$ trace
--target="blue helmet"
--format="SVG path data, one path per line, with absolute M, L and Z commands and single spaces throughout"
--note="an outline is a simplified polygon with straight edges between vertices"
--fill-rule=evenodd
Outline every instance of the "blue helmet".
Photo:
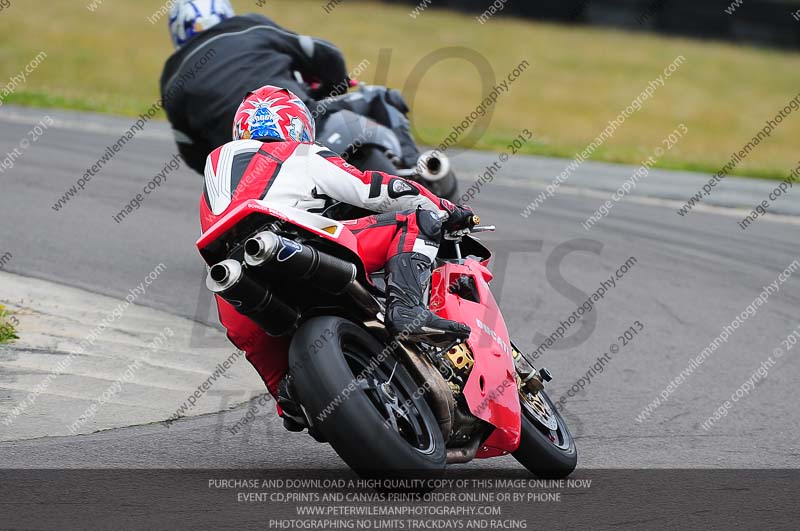
M 180 48 L 194 36 L 212 27 L 222 21 L 235 15 L 233 8 L 228 0 L 175 0 L 170 8 L 168 24 L 173 43 L 176 48 Z

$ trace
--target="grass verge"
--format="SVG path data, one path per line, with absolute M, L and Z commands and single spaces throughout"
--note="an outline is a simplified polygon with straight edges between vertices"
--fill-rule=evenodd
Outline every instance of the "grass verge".
M 8 311 L 0 304 L 0 344 L 7 343 L 15 339 L 18 339 L 16 328 L 18 321 L 11 312 Z
M 407 6 L 351 1 L 340 3 L 328 14 L 319 0 L 273 0 L 260 7 L 253 1 L 233 0 L 239 13 L 261 12 L 292 30 L 325 38 L 341 46 L 352 68 L 365 59 L 370 63 L 361 79 L 400 88 L 412 103 L 414 130 L 423 143 L 437 145 L 481 100 L 481 74 L 472 63 L 449 55 L 419 77 L 411 74 L 433 52 L 450 47 L 470 48 L 486 59 L 488 70 L 499 82 L 522 60 L 530 61 L 531 67 L 497 101 L 488 131 L 473 147 L 480 149 L 502 149 L 524 129 L 532 130 L 535 140 L 523 146 L 521 152 L 570 158 L 587 146 L 678 54 L 687 59 L 677 72 L 592 155 L 593 160 L 640 164 L 680 122 L 690 130 L 656 166 L 716 173 L 738 151 L 797 93 L 800 86 L 800 54 L 606 29 L 538 23 L 495 16 L 484 25 L 471 17 L 432 7 L 412 19 Z M 161 4 L 137 2 L 104 2 L 93 13 L 67 0 L 48 1 L 48 17 L 16 4 L 3 12 L 5 40 L 0 55 L 0 88 L 42 50 L 48 57 L 4 102 L 39 107 L 58 107 L 135 116 L 158 99 L 158 80 L 163 62 L 172 51 L 163 17 L 156 25 L 147 21 Z M 731 173 L 774 179 L 785 178 L 797 164 L 796 138 L 800 137 L 800 111 L 795 111 Z

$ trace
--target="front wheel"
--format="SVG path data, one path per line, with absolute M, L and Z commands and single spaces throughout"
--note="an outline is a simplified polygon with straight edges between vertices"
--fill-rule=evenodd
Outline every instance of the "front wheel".
M 289 359 L 295 392 L 312 423 L 344 461 L 361 476 L 435 475 L 444 469 L 446 461 L 445 443 L 435 416 L 424 399 L 425 390 L 418 385 L 392 352 L 361 327 L 343 318 L 327 316 L 310 319 L 296 333 L 290 346 Z
M 520 395 L 522 413 L 521 424 L 521 435 L 519 447 L 513 454 L 514 458 L 532 473 L 540 477 L 557 479 L 568 476 L 577 466 L 577 452 L 574 440 L 563 418 L 545 392 L 541 391 L 533 395 L 523 390 Z

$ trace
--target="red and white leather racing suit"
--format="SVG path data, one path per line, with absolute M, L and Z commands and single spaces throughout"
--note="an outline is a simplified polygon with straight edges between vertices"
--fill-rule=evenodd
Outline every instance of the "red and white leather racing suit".
M 359 251 L 368 273 L 378 270 L 394 255 L 412 251 L 424 254 L 433 260 L 438 250 L 438 242 L 427 236 L 430 232 L 425 230 L 431 219 L 446 218 L 454 208 L 453 204 L 432 194 L 420 185 L 395 176 L 373 171 L 362 172 L 322 146 L 316 144 L 289 142 L 263 142 L 255 140 L 237 140 L 217 148 L 208 156 L 205 171 L 205 188 L 200 203 L 200 221 L 204 232 L 232 208 L 246 200 L 260 199 L 313 212 L 322 212 L 329 199 L 383 213 L 345 222 L 358 241 Z M 247 358 L 259 373 L 273 396 L 277 393 L 278 384 L 287 370 L 288 338 L 272 338 L 221 298 L 217 297 L 220 320 L 227 330 L 228 338 L 245 353 Z

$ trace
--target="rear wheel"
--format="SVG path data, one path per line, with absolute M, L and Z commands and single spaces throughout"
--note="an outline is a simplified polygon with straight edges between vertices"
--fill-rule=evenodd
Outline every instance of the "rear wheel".
M 378 171 L 394 175 L 398 167 L 389 159 L 383 151 L 377 148 L 369 146 L 365 146 L 357 150 L 350 158 L 349 162 L 362 171 Z
M 520 396 L 522 413 L 521 424 L 521 437 L 519 447 L 513 454 L 516 460 L 532 473 L 542 478 L 562 478 L 567 476 L 575 469 L 577 462 L 577 452 L 574 440 L 564 420 L 544 391 L 540 391 L 534 395 L 522 389 Z
M 433 181 L 423 181 L 422 184 L 426 186 L 430 191 L 439 197 L 446 199 L 454 203 L 458 203 L 458 183 L 453 171 L 452 170 L 439 180 Z
M 349 162 L 362 171 L 380 171 L 392 175 L 396 173 L 397 168 L 386 155 L 383 151 L 375 147 L 365 146 L 356 151 L 350 159 Z M 457 202 L 458 186 L 457 178 L 452 170 L 439 180 L 433 181 L 427 181 L 419 178 L 418 182 L 424 186 L 436 196 L 447 199 L 453 202 Z
M 358 473 L 365 476 L 428 475 L 444 469 L 446 460 L 445 444 L 434 415 L 424 399 L 424 392 L 390 351 L 365 330 L 352 322 L 338 317 L 316 317 L 304 324 L 293 338 L 289 355 L 296 395 L 314 425 L 342 459 Z

